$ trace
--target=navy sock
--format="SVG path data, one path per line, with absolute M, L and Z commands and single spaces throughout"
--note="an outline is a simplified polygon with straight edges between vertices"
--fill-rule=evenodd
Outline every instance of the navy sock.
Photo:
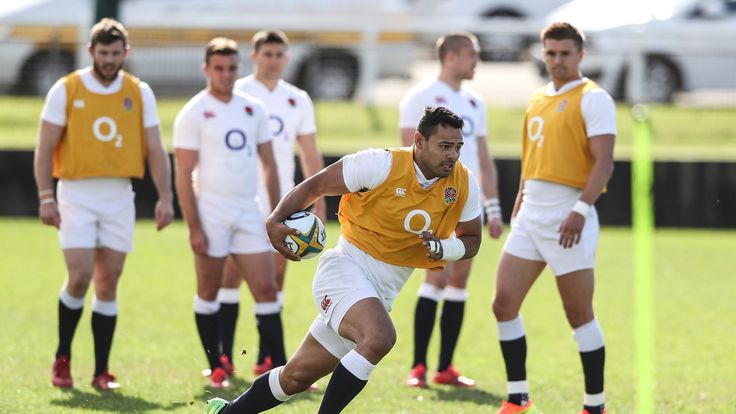
M 75 331 L 82 314 L 83 308 L 75 309 L 68 308 L 60 299 L 58 305 L 58 332 L 59 340 L 55 357 L 65 356 L 71 358 L 71 345 Z
M 91 321 L 94 342 L 95 358 L 95 371 L 94 375 L 98 375 L 108 370 L 108 365 L 112 342 L 116 325 L 117 315 L 110 316 L 106 316 L 93 311 Z
M 424 364 L 426 367 L 426 357 L 427 351 L 435 323 L 437 305 L 437 301 L 423 297 L 419 297 L 415 308 L 414 327 L 414 360 L 411 368 L 419 364 Z
M 269 385 L 269 371 L 260 376 L 255 380 L 250 388 L 230 403 L 218 414 L 252 414 L 259 413 L 280 405 L 283 402 L 275 398 Z
M 527 349 L 526 339 L 524 335 L 523 337 L 508 341 L 500 341 L 501 348 L 506 368 L 507 378 L 509 382 L 526 380 L 526 373 L 525 364 Z M 507 401 L 517 405 L 524 405 L 524 401 L 528 400 L 528 393 L 519 393 L 517 394 L 509 394 Z
M 219 347 L 219 322 L 217 314 L 202 314 L 195 312 L 195 318 L 199 336 L 208 360 L 211 370 L 221 366 Z
M 220 328 L 220 334 L 221 352 L 225 355 L 233 362 L 233 350 L 234 338 L 239 311 L 239 303 L 235 303 L 221 303 L 218 313 Z
M 318 414 L 335 414 L 339 413 L 360 393 L 368 382 L 354 376 L 340 361 L 333 372 L 325 392 Z
M 592 395 L 599 394 L 604 391 L 604 377 L 605 355 L 605 345 L 599 349 L 587 352 L 580 352 L 585 381 L 585 392 Z M 583 406 L 591 414 L 603 414 L 604 404 L 599 406 Z
M 465 301 L 456 301 L 444 300 L 442 312 L 440 319 L 441 339 L 440 357 L 438 371 L 444 371 L 451 365 L 452 360 L 459 336 L 464 316 Z
M 277 313 L 264 315 L 256 315 L 258 331 L 259 331 L 261 337 L 267 345 L 274 367 L 282 366 L 286 364 L 286 360 L 283 335 L 283 330 L 281 318 L 281 312 Z

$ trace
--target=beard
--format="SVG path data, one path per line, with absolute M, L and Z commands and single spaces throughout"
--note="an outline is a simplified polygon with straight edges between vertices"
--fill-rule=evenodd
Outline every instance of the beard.
M 112 81 L 116 78 L 118 74 L 122 67 L 122 65 L 108 64 L 100 65 L 96 62 L 93 62 L 93 69 L 100 79 L 107 82 Z

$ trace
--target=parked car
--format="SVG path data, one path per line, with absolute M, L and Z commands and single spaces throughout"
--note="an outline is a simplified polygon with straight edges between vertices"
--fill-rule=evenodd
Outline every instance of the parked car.
M 444 16 L 448 18 L 469 17 L 478 17 L 483 20 L 482 25 L 490 25 L 502 21 L 541 20 L 548 12 L 571 0 L 415 0 L 415 9 L 418 13 Z M 515 61 L 521 59 L 531 43 L 536 40 L 536 33 L 540 30 L 535 28 L 531 34 L 505 33 L 477 33 L 481 49 L 481 56 L 482 60 L 501 61 Z
M 188 94 L 204 85 L 204 79 L 200 67 L 206 42 L 216 36 L 227 36 L 239 41 L 244 62 L 243 74 L 250 70 L 250 39 L 257 30 L 265 28 L 281 28 L 290 38 L 290 63 L 286 68 L 285 78 L 305 89 L 317 99 L 349 99 L 356 91 L 366 55 L 373 59 L 376 77 L 408 77 L 414 56 L 414 36 L 400 29 L 401 17 L 406 15 L 407 9 L 403 0 L 271 0 L 264 2 L 225 0 L 121 0 L 119 18 L 129 30 L 132 51 L 126 63 L 126 68 L 149 83 L 160 94 Z M 15 7 L 0 16 L 0 91 L 43 95 L 56 79 L 88 61 L 85 46 L 92 21 L 95 2 L 91 0 L 34 0 L 24 7 Z M 372 39 L 364 44 L 365 33 Z
M 575 0 L 551 12 L 546 18 L 547 22 L 568 21 L 582 29 L 587 36 L 586 55 L 581 66 L 581 71 L 619 99 L 626 98 L 633 54 L 638 52 L 644 57 L 644 69 L 641 96 L 647 102 L 671 102 L 676 92 L 703 89 L 736 89 L 736 0 L 625 0 L 611 1 L 589 0 Z M 541 45 L 535 45 L 534 50 L 540 64 L 541 74 L 544 68 L 541 62 Z

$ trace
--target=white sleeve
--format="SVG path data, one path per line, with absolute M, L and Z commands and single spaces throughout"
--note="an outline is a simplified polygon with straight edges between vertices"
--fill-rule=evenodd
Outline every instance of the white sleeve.
M 174 122 L 173 135 L 173 144 L 174 148 L 178 148 L 194 150 L 199 150 L 201 142 L 200 131 L 201 123 L 194 116 L 201 113 L 192 110 L 194 106 L 187 104 L 178 114 Z
M 258 117 L 258 124 L 256 142 L 260 144 L 268 142 L 272 140 L 272 133 L 269 127 L 269 114 L 266 108 L 262 103 L 258 102 L 254 102 L 256 113 L 256 117 Z
M 154 93 L 148 84 L 144 82 L 139 82 L 143 105 L 143 118 L 144 128 L 147 128 L 159 125 L 160 123 L 157 110 L 156 99 Z
M 595 89 L 583 95 L 581 102 L 581 110 L 584 120 L 588 137 L 607 134 L 617 135 L 616 117 L 616 109 L 614 101 L 606 91 L 602 89 Z
M 468 186 L 468 196 L 460 217 L 458 222 L 466 222 L 472 220 L 481 215 L 480 204 L 480 191 L 478 182 L 474 174 L 468 168 L 468 177 L 469 181 Z
M 317 132 L 315 117 L 315 113 L 313 103 L 310 97 L 305 93 L 303 95 L 304 103 L 303 101 L 302 117 L 297 133 L 299 135 L 304 135 L 313 134 Z
M 426 105 L 422 101 L 422 94 L 409 91 L 402 99 L 399 106 L 399 128 L 408 128 L 415 129 L 422 115 Z
M 66 108 L 66 89 L 63 80 L 59 79 L 50 89 L 47 94 L 42 112 L 41 113 L 41 119 L 59 126 L 66 126 L 67 121 Z
M 367 149 L 343 157 L 343 178 L 346 186 L 351 192 L 355 192 L 373 189 L 385 181 L 389 174 L 392 162 L 392 156 L 390 151 L 383 149 Z
M 474 98 L 477 104 L 477 110 L 479 111 L 478 118 L 478 124 L 480 124 L 475 127 L 477 131 L 476 136 L 485 137 L 487 138 L 487 112 L 486 105 L 482 98 L 478 95 L 474 95 Z

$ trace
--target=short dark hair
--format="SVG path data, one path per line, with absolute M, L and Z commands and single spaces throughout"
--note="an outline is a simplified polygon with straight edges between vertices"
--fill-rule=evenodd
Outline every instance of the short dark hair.
M 209 64 L 209 60 L 212 55 L 221 55 L 226 56 L 239 54 L 238 45 L 236 41 L 232 39 L 224 37 L 216 37 L 211 40 L 207 45 L 205 56 L 205 64 Z
M 547 27 L 541 32 L 540 37 L 543 44 L 546 39 L 562 40 L 567 39 L 573 40 L 579 52 L 582 51 L 585 40 L 585 37 L 583 33 L 571 24 L 566 22 L 556 22 Z
M 254 35 L 251 41 L 251 44 L 254 51 L 258 52 L 261 46 L 268 43 L 275 44 L 281 44 L 288 48 L 289 41 L 285 33 L 279 30 L 261 30 Z
M 476 36 L 470 33 L 462 32 L 450 33 L 439 38 L 436 43 L 437 54 L 440 62 L 443 62 L 448 52 L 458 53 L 459 50 L 463 47 L 466 40 L 476 43 L 478 42 Z
M 124 26 L 116 20 L 111 18 L 103 18 L 93 26 L 91 30 L 91 35 L 90 46 L 94 47 L 98 44 L 109 45 L 119 40 L 123 42 L 124 48 L 128 49 L 128 33 Z
M 436 133 L 438 129 L 438 125 L 448 126 L 454 128 L 462 130 L 464 123 L 462 118 L 447 108 L 439 106 L 437 107 L 426 106 L 417 127 L 417 131 L 423 136 L 426 142 L 430 137 Z

